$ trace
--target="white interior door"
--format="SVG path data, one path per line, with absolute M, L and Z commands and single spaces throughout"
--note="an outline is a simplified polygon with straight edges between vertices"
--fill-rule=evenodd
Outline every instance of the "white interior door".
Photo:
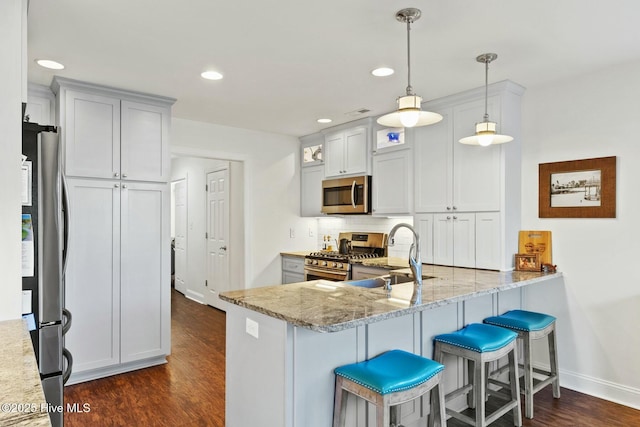
M 182 179 L 173 183 L 174 189 L 174 217 L 175 261 L 175 268 L 174 279 L 175 289 L 184 294 L 186 293 L 187 251 L 187 189 L 186 180 Z
M 223 309 L 222 301 L 218 298 L 219 293 L 229 289 L 229 261 L 228 252 L 229 230 L 229 172 L 227 168 L 219 171 L 207 173 L 207 281 L 205 301 L 212 306 Z

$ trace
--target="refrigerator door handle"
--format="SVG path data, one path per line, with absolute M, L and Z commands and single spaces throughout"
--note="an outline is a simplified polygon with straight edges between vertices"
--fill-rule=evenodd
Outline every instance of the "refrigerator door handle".
M 67 266 L 69 245 L 70 221 L 70 211 L 69 213 L 70 205 L 68 191 L 68 186 L 66 176 L 61 170 L 60 174 L 61 178 L 62 190 L 62 200 L 63 204 L 62 208 L 64 216 L 63 226 L 64 238 L 63 236 L 62 267 L 62 277 L 64 281 L 64 279 Z M 60 150 L 60 155 L 61 157 L 62 150 Z
M 66 384 L 72 372 L 73 360 L 73 359 L 72 355 L 68 349 L 64 348 L 63 347 L 62 353 L 63 357 L 66 361 L 63 373 L 63 385 Z
M 62 312 L 63 317 L 62 328 L 62 332 L 63 336 L 67 333 L 71 326 L 72 322 L 72 316 L 70 311 L 63 307 Z

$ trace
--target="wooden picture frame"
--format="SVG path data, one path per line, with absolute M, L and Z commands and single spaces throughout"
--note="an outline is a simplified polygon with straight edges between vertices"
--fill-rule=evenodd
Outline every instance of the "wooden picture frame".
M 539 218 L 616 218 L 616 156 L 607 157 L 539 164 Z
M 518 271 L 541 271 L 540 255 L 537 253 L 527 253 L 525 254 L 515 254 L 515 269 Z

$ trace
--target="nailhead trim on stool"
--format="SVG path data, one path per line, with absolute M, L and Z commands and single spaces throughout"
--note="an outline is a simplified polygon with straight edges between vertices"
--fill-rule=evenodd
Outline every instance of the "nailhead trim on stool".
M 446 408 L 446 413 L 459 420 L 476 427 L 485 427 L 506 413 L 512 410 L 515 426 L 522 426 L 522 420 L 520 405 L 520 396 L 518 380 L 517 349 L 516 343 L 517 333 L 497 326 L 476 323 L 468 325 L 464 328 L 456 332 L 439 335 L 434 338 L 434 360 L 442 364 L 445 354 L 451 354 L 466 359 L 469 382 L 462 387 L 447 394 L 445 402 L 467 393 L 468 408 L 475 408 L 475 417 L 473 418 L 452 409 Z M 510 376 L 509 395 L 499 391 L 487 389 L 487 371 L 488 363 L 499 359 L 508 356 L 508 365 Z M 485 404 L 488 395 L 494 395 L 508 401 L 504 405 L 487 416 Z
M 485 319 L 483 323 L 494 325 L 516 331 L 519 339 L 523 342 L 524 376 L 524 386 L 522 391 L 525 396 L 525 416 L 533 419 L 534 411 L 533 395 L 552 382 L 554 398 L 560 398 L 560 393 L 556 336 L 555 331 L 556 318 L 546 314 L 521 310 L 511 310 L 499 316 L 495 316 Z M 550 368 L 549 372 L 532 367 L 532 341 L 547 336 L 548 342 Z M 546 376 L 544 380 L 534 384 L 533 377 L 534 372 Z
M 432 360 L 400 350 L 391 350 L 366 361 L 342 366 L 335 369 L 336 379 L 333 427 L 343 427 L 345 422 L 347 395 L 351 393 L 368 401 L 376 406 L 376 421 L 378 427 L 388 427 L 392 422 L 395 426 L 400 420 L 396 420 L 396 406 L 417 398 L 432 390 L 431 397 L 431 413 L 429 417 L 429 426 L 445 426 L 444 397 L 440 382 L 444 366 Z

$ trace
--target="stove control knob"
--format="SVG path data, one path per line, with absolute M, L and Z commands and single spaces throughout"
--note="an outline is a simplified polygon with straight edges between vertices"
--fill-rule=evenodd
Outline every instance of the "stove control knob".
M 334 268 L 338 267 L 337 266 L 337 263 L 336 262 L 332 262 L 331 266 Z
M 322 261 L 322 265 L 321 263 L 322 266 L 327 266 L 327 262 L 326 261 Z
M 313 260 L 313 265 L 317 265 L 318 264 L 318 260 Z
M 334 266 L 341 269 L 343 268 L 343 264 L 341 263 L 336 263 L 338 264 Z

